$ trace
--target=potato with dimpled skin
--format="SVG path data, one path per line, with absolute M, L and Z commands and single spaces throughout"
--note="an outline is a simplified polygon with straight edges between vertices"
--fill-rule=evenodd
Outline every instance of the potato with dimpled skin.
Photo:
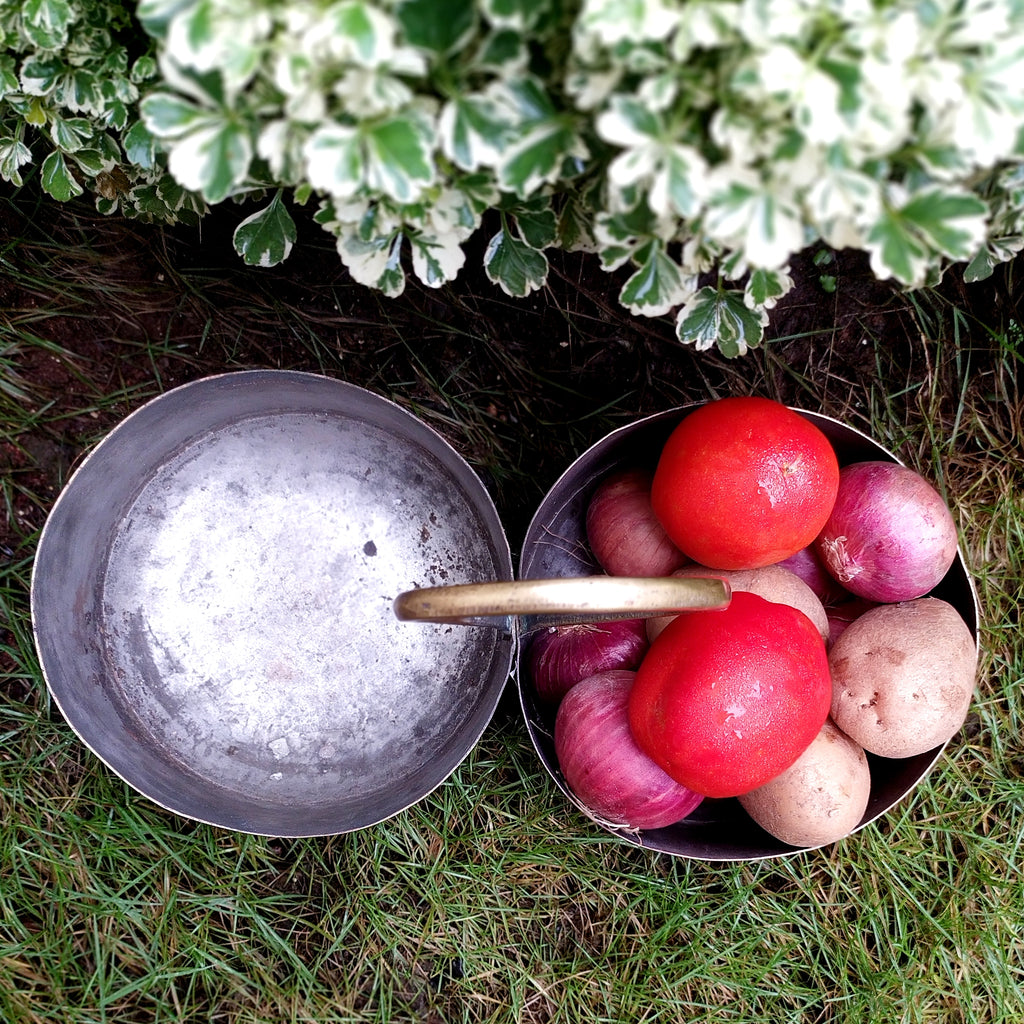
M 869 765 L 863 748 L 847 736 L 828 719 L 815 739 L 794 764 L 763 786 L 738 798 L 740 803 L 754 821 L 780 841 L 796 847 L 813 847 L 835 842 L 852 832 L 862 820 L 869 800 L 871 784 Z
M 778 565 L 773 565 L 751 570 L 712 570 L 699 566 L 687 566 L 675 571 L 672 576 L 716 577 L 727 579 L 733 592 L 740 591 L 754 593 L 774 603 L 785 604 L 795 608 L 807 615 L 818 629 L 824 641 L 828 642 L 830 629 L 828 615 L 822 602 L 809 585 L 788 569 Z M 647 631 L 648 641 L 653 642 L 675 615 L 653 617 L 647 620 Z
M 936 598 L 923 598 L 898 604 L 882 604 L 865 612 L 848 625 L 828 652 L 833 684 L 831 715 L 837 726 L 871 753 L 888 758 L 908 758 L 931 750 L 947 742 L 963 725 L 973 694 L 977 667 L 977 648 L 972 632 L 951 604 Z

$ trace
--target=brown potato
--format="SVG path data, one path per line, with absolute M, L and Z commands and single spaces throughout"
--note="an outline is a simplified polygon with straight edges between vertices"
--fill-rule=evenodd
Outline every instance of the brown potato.
M 971 631 L 951 604 L 937 598 L 920 599 L 872 608 L 851 622 L 833 644 L 829 657 L 833 681 L 832 716 L 838 727 L 871 753 L 890 758 L 904 758 L 923 753 L 947 742 L 963 725 L 972 697 L 977 667 L 977 648 Z
M 672 576 L 712 576 L 728 580 L 733 590 L 755 593 L 767 600 L 797 608 L 810 618 L 827 643 L 829 633 L 829 620 L 823 604 L 808 584 L 791 571 L 777 565 L 771 565 L 756 569 L 721 571 L 694 565 L 684 567 L 673 572 Z M 652 642 L 675 616 L 669 615 L 648 619 L 648 639 Z
M 826 609 L 829 622 L 829 646 L 833 645 L 841 634 L 849 625 L 853 621 L 869 609 L 877 606 L 878 602 L 871 601 L 859 597 L 855 597 L 836 605 L 830 606 Z
M 794 764 L 768 783 L 738 798 L 740 803 L 755 822 L 780 841 L 798 847 L 820 846 L 837 841 L 852 832 L 860 823 L 867 807 L 871 783 L 868 761 L 862 748 L 837 728 L 831 720 L 826 720 L 819 734 Z

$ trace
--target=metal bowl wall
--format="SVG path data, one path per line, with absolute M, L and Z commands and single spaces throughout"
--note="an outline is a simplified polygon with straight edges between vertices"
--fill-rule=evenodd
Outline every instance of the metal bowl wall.
M 585 575 L 601 571 L 594 563 L 587 547 L 585 527 L 586 508 L 597 485 L 613 471 L 639 466 L 653 469 L 659 452 L 673 429 L 693 407 L 660 413 L 614 431 L 585 452 L 563 473 L 542 502 L 528 528 L 520 558 L 520 575 L 525 578 Z M 708 861 L 748 861 L 794 854 L 801 850 L 782 843 L 754 824 L 735 799 L 705 799 L 687 819 L 668 828 L 636 831 L 606 828 L 628 843 L 677 856 Z M 945 744 L 927 753 L 897 761 L 868 755 L 873 783 L 868 806 L 859 828 L 877 819 L 913 790 L 941 757 Z M 542 763 L 566 798 L 584 810 L 565 782 L 558 765 L 553 742 L 553 713 L 538 701 L 525 671 L 518 674 L 518 687 L 524 718 L 533 744 Z M 866 434 L 821 414 L 796 410 L 826 433 L 842 465 L 867 460 L 900 461 Z M 934 595 L 953 604 L 977 640 L 979 624 L 977 594 L 960 552 Z
M 180 815 L 243 832 L 291 837 L 340 833 L 379 822 L 421 799 L 448 776 L 473 748 L 492 716 L 515 657 L 511 628 L 433 626 L 397 621 L 390 606 L 397 593 L 413 587 L 513 577 L 508 544 L 492 502 L 475 473 L 437 433 L 396 405 L 363 389 L 320 376 L 286 371 L 250 371 L 203 379 L 163 394 L 128 417 L 90 453 L 59 497 L 41 535 L 32 582 L 32 610 L 37 645 L 48 686 L 65 719 L 98 757 L 139 792 Z

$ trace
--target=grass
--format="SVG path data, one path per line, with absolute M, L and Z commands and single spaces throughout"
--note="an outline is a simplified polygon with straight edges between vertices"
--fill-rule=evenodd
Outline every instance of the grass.
M 1018 1021 L 1024 1013 L 1024 649 L 1019 639 L 1024 492 L 1020 461 L 1020 343 L 1013 330 L 985 336 L 960 305 L 917 310 L 920 332 L 901 348 L 865 320 L 869 368 L 847 364 L 837 336 L 799 331 L 733 365 L 660 342 L 654 325 L 637 334 L 572 287 L 513 308 L 470 287 L 439 299 L 423 294 L 390 304 L 358 294 L 326 270 L 300 284 L 254 271 L 214 273 L 182 239 L 104 226 L 84 214 L 68 224 L 42 223 L 5 250 L 2 357 L 18 384 L 2 396 L 0 431 L 12 467 L 4 475 L 6 546 L 0 555 L 0 1016 L 9 1024 L 405 1022 L 738 1022 L 933 1024 Z M 145 397 L 196 375 L 249 365 L 284 365 L 340 375 L 391 396 L 429 420 L 466 454 L 494 492 L 514 545 L 539 498 L 576 453 L 615 425 L 665 405 L 732 390 L 765 393 L 849 419 L 934 476 L 956 511 L 984 613 L 978 695 L 966 727 L 925 782 L 881 821 L 826 850 L 760 863 L 714 865 L 659 856 L 619 843 L 574 812 L 543 773 L 521 725 L 511 685 L 482 741 L 448 781 L 416 806 L 373 828 L 346 836 L 289 841 L 227 832 L 174 817 L 135 793 L 88 753 L 50 703 L 35 654 L 27 601 L 32 556 L 45 509 L 82 450 Z M 548 353 L 521 343 L 528 332 L 551 336 Z M 39 478 L 38 452 L 65 450 Z M 75 334 L 106 310 L 108 330 Z

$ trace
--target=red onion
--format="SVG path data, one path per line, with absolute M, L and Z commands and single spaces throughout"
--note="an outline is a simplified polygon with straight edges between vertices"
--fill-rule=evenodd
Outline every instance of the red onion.
M 611 475 L 601 483 L 589 503 L 586 516 L 587 537 L 592 551 L 600 566 L 610 575 L 621 576 L 654 577 L 666 576 L 689 560 L 669 538 L 653 511 L 650 498 L 652 474 L 641 469 L 632 469 Z
M 596 820 L 603 823 L 635 829 L 660 828 L 682 820 L 701 802 L 702 797 L 673 780 L 637 746 L 629 729 L 627 706 L 635 672 L 619 670 L 596 675 L 581 682 L 566 695 L 556 716 L 554 740 L 557 758 L 568 786 Z
M 597 673 L 619 669 L 632 669 L 638 666 L 648 646 L 646 624 L 642 619 L 628 619 L 601 623 L 575 624 L 549 627 L 536 634 L 529 645 L 528 664 L 531 678 L 538 696 L 542 701 L 553 703 L 560 701 L 571 688 L 582 680 Z
M 957 531 L 951 514 L 937 490 L 915 470 L 895 463 L 870 461 L 851 464 L 841 469 L 839 489 L 831 516 L 816 541 L 819 552 L 830 573 L 853 594 L 882 603 L 902 602 L 924 596 L 943 579 L 957 553 Z
M 809 586 L 824 605 L 828 606 L 849 599 L 850 593 L 828 572 L 816 548 L 813 544 L 804 548 L 777 564 L 795 574 Z

